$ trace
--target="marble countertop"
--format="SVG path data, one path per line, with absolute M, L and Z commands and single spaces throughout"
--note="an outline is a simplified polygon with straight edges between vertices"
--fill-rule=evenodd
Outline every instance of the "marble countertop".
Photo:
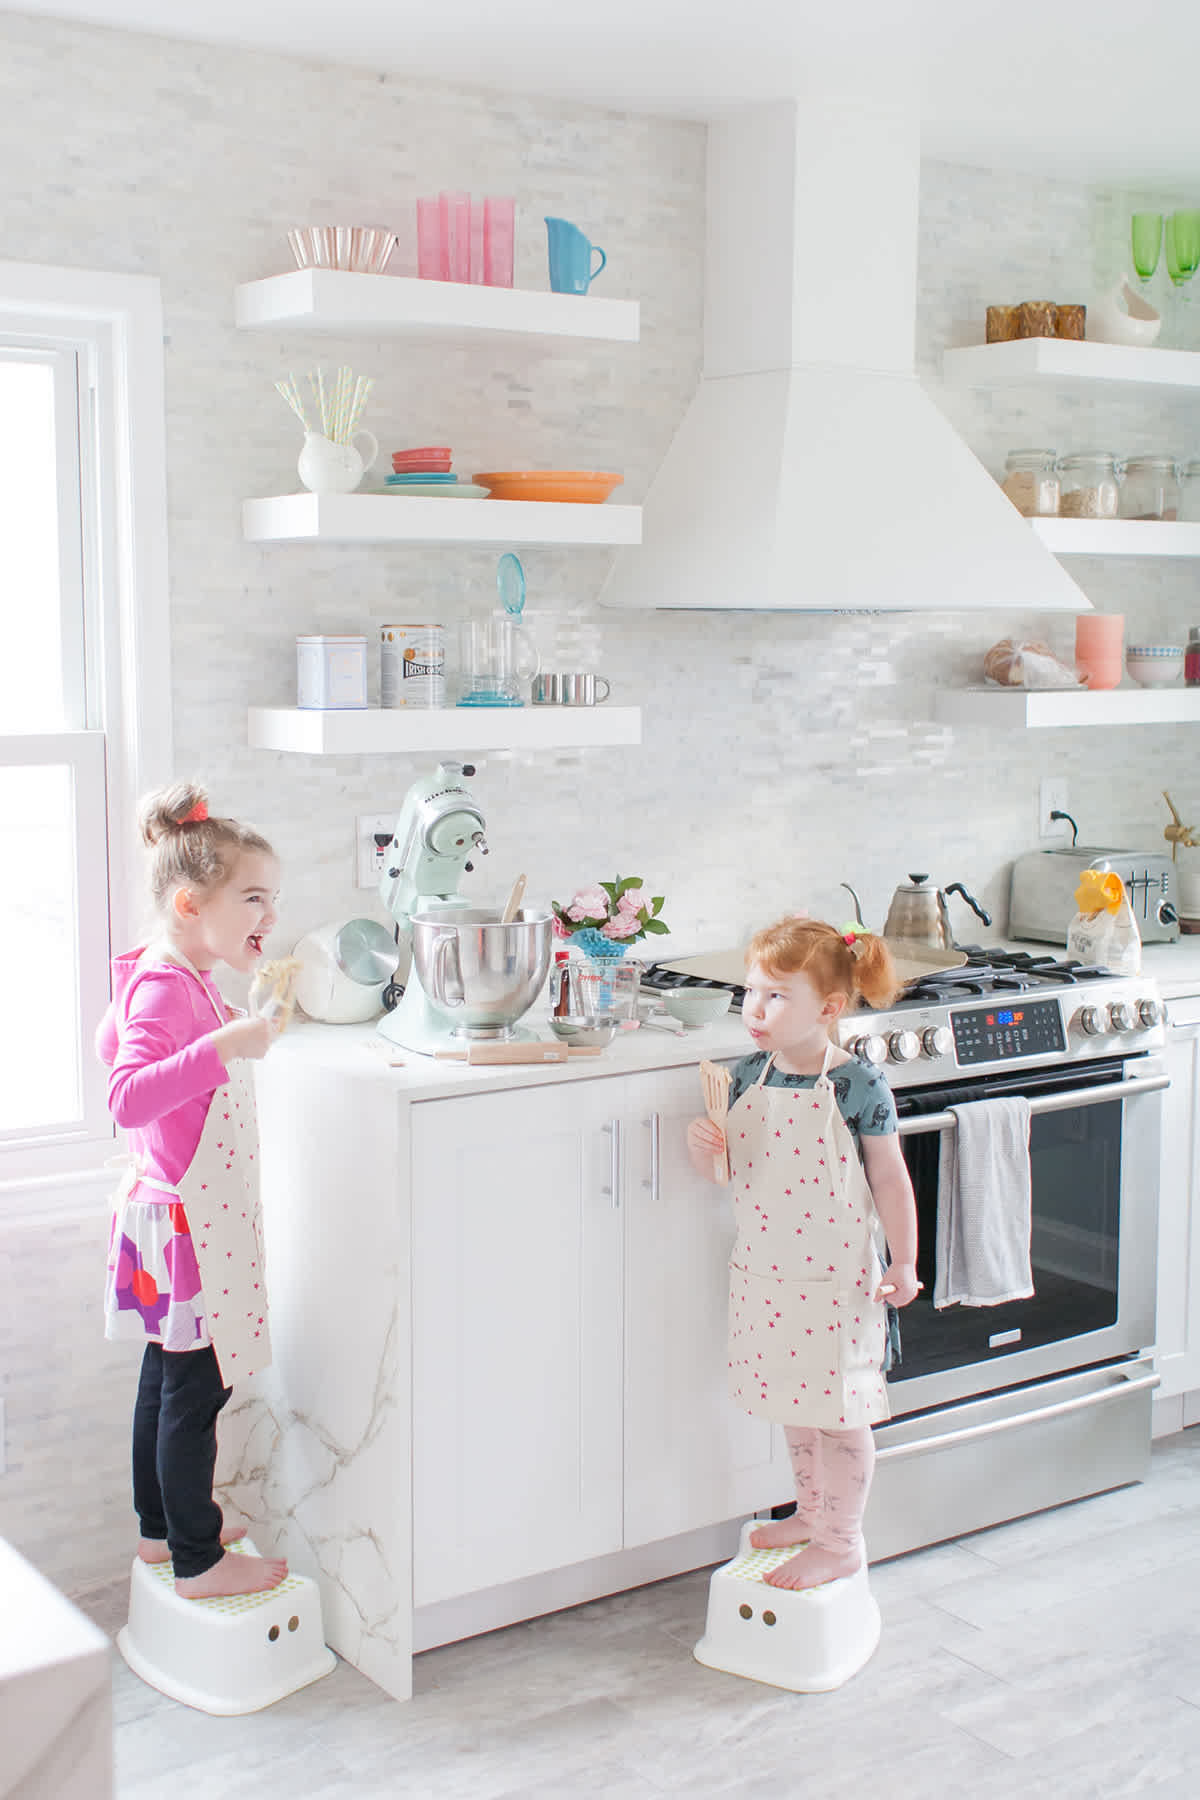
M 731 1014 L 713 1024 L 678 1035 L 651 1028 L 619 1032 L 599 1056 L 573 1059 L 565 1063 L 468 1066 L 434 1059 L 392 1046 L 380 1037 L 374 1023 L 332 1026 L 303 1020 L 289 1028 L 271 1052 L 273 1063 L 294 1059 L 388 1085 L 407 1101 L 421 1101 L 471 1092 L 485 1092 L 609 1076 L 615 1077 L 698 1064 L 704 1058 L 726 1058 L 748 1053 L 750 1045 L 739 1015 Z M 1143 968 L 1167 999 L 1200 994 L 1200 935 L 1181 938 L 1177 943 L 1144 946 Z M 991 943 L 1034 953 L 1055 953 L 1055 946 L 995 939 Z M 536 1007 L 522 1023 L 549 1040 L 545 1012 Z

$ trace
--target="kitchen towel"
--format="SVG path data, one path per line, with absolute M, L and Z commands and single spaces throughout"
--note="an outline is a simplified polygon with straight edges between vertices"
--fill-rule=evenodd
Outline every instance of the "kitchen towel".
M 949 1108 L 957 1124 L 941 1134 L 936 1247 L 935 1310 L 954 1305 L 989 1306 L 1034 1295 L 1030 1254 L 1031 1228 L 1030 1111 L 1028 1098 L 1018 1096 L 987 1100 Z

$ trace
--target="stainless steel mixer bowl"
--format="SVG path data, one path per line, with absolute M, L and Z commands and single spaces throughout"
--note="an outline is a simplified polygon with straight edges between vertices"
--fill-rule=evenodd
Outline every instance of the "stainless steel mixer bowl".
M 451 917 L 444 912 L 412 916 L 412 967 L 430 1004 L 442 1015 L 449 1030 L 466 1037 L 501 1038 L 511 1035 L 512 1028 L 538 997 L 549 970 L 552 947 L 552 914 L 522 910 L 510 924 L 502 924 L 497 909 L 456 909 Z

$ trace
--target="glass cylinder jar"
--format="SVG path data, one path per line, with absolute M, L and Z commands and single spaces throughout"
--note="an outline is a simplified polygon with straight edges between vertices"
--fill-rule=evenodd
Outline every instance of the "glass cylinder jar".
M 1120 494 L 1120 516 L 1125 519 L 1164 520 L 1174 521 L 1178 519 L 1180 495 L 1176 464 L 1173 459 L 1165 457 L 1141 456 L 1127 459 Z
M 1200 460 L 1195 460 L 1183 465 L 1180 471 L 1180 493 L 1179 517 L 1181 521 L 1200 523 Z
M 1012 450 L 1006 457 L 1006 469 L 1003 490 L 1021 514 L 1028 517 L 1056 516 L 1059 511 L 1060 484 L 1057 469 L 1057 455 L 1052 449 Z
M 1075 453 L 1062 458 L 1059 465 L 1060 483 L 1060 516 L 1088 520 L 1114 519 L 1118 516 L 1119 488 L 1115 455 L 1106 452 Z
M 1188 640 L 1185 649 L 1184 672 L 1185 685 L 1192 687 L 1200 687 L 1200 625 L 1194 625 L 1189 628 Z

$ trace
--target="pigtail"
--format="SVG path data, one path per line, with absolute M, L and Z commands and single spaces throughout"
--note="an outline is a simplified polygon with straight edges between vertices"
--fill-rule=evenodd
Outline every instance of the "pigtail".
M 892 1004 L 903 985 L 898 977 L 891 952 L 882 937 L 867 931 L 856 936 L 852 951 L 854 960 L 853 975 L 855 992 L 873 1009 L 884 1009 Z

